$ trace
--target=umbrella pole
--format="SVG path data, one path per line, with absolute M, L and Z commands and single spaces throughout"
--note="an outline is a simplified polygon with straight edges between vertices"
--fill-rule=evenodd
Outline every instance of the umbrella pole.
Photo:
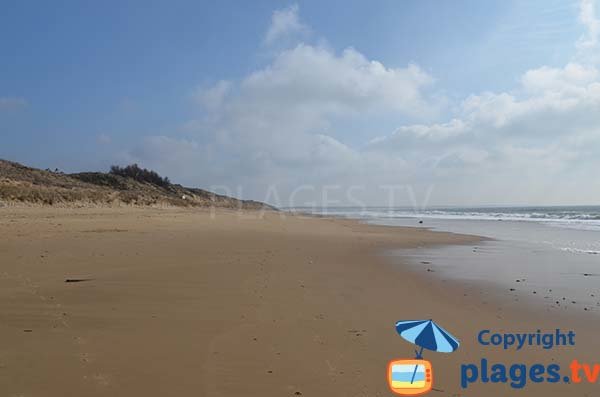
M 418 364 L 415 365 L 415 366 L 411 380 L 411 382 L 409 383 L 413 384 L 415 376 L 416 376 L 416 372 L 418 368 Z M 417 354 L 417 359 L 421 359 L 422 358 L 422 354 L 423 348 L 422 346 L 420 350 Z

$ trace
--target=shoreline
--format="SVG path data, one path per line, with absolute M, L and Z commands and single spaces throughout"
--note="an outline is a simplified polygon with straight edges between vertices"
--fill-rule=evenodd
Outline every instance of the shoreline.
M 424 271 L 428 272 L 427 276 L 434 276 L 443 283 L 453 284 L 456 289 L 477 288 L 486 291 L 495 303 L 501 305 L 514 304 L 513 310 L 517 310 L 525 314 L 542 309 L 548 313 L 566 319 L 575 319 L 579 321 L 600 315 L 600 293 L 586 295 L 564 296 L 574 292 L 571 285 L 561 294 L 550 296 L 558 291 L 551 289 L 543 290 L 544 284 L 530 285 L 526 289 L 520 288 L 531 281 L 536 282 L 534 275 L 533 280 L 520 278 L 518 273 L 513 276 L 518 280 L 512 285 L 500 280 L 479 278 L 475 279 L 464 278 L 464 268 L 462 276 L 453 276 L 448 274 L 447 263 L 432 263 L 429 256 L 433 252 L 437 253 L 444 252 L 449 248 L 469 247 L 473 248 L 473 252 L 480 251 L 485 245 L 503 243 L 512 243 L 502 238 L 480 235 L 470 231 L 466 233 L 452 228 L 441 228 L 438 222 L 431 226 L 406 224 L 408 220 L 418 221 L 419 217 L 393 218 L 402 221 L 396 225 L 374 218 L 363 218 L 355 217 L 345 214 L 327 214 L 296 212 L 304 216 L 354 221 L 361 224 L 382 227 L 396 227 L 430 231 L 434 233 L 446 233 L 472 237 L 476 240 L 463 243 L 437 244 L 431 246 L 411 248 L 410 249 L 393 247 L 383 250 L 380 255 L 397 265 L 402 266 L 404 271 L 409 271 L 418 276 Z M 538 222 L 529 220 L 515 219 L 504 223 L 529 224 Z M 461 219 L 462 222 L 489 222 L 491 219 Z M 582 272 L 581 276 L 599 276 L 595 273 L 588 273 Z M 429 221 L 447 221 L 447 219 L 441 219 L 430 217 Z M 470 266 L 477 262 L 470 258 Z M 481 244 L 471 246 L 475 241 Z M 490 258 L 480 258 L 480 262 Z M 407 251 L 412 253 L 407 256 Z M 494 219 L 492 223 L 499 221 Z M 544 300 L 540 301 L 541 296 Z
M 504 362 L 560 362 L 565 368 L 572 357 L 592 362 L 600 357 L 600 350 L 594 347 L 598 327 L 587 318 L 565 318 L 491 299 L 487 286 L 467 286 L 411 271 L 406 263 L 398 265 L 381 256 L 382 250 L 473 242 L 474 237 L 420 229 L 367 225 L 350 219 L 304 217 L 266 211 L 262 220 L 251 213 L 217 210 L 213 219 L 210 210 L 102 209 L 47 209 L 0 210 L 0 340 L 4 341 L 5 354 L 0 358 L 0 387 L 11 394 L 62 396 L 67 389 L 71 394 L 91 396 L 226 395 L 272 396 L 289 395 L 389 395 L 385 381 L 385 366 L 390 359 L 414 357 L 413 347 L 395 334 L 394 323 L 399 320 L 433 318 L 461 340 L 461 348 L 452 354 L 426 352 L 436 371 L 436 395 L 505 395 L 511 390 L 507 384 L 473 384 L 466 390 L 460 389 L 459 364 L 475 362 L 481 357 Z M 511 351 L 484 349 L 476 343 L 476 333 L 483 328 L 507 332 L 565 329 L 576 329 L 577 345 L 571 349 Z M 594 390 L 594 385 L 578 385 L 577 391 L 564 384 L 530 384 L 527 396 L 576 395 Z M 84 275 L 92 280 L 66 284 L 65 278 Z

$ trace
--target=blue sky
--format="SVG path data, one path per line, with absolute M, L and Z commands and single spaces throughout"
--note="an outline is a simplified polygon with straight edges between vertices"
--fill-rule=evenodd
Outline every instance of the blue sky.
M 596 167 L 598 120 L 589 114 L 597 110 L 597 58 L 599 26 L 595 2 L 585 1 L 453 1 L 382 1 L 371 3 L 355 1 L 243 2 L 154 1 L 136 2 L 3 2 L 0 6 L 0 157 L 36 166 L 76 171 L 107 168 L 112 163 L 139 162 L 185 184 L 229 190 L 237 195 L 287 204 L 291 196 L 301 204 L 323 200 L 323 186 L 333 186 L 341 204 L 357 200 L 348 197 L 348 188 L 357 184 L 361 203 L 382 204 L 381 186 L 407 186 L 421 193 L 432 190 L 432 204 L 551 204 L 594 203 L 600 190 L 586 181 Z M 556 181 L 565 180 L 578 195 L 566 194 Z M 293 193 L 307 183 L 317 188 Z M 407 204 L 405 196 L 396 204 Z

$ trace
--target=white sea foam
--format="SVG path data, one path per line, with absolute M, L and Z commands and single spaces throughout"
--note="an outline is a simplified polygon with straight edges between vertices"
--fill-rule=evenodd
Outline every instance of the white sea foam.
M 377 207 L 355 208 L 346 207 L 326 208 L 297 208 L 292 210 L 323 215 L 338 216 L 359 219 L 387 219 L 408 218 L 454 220 L 464 220 L 534 222 L 544 223 L 554 227 L 587 230 L 600 230 L 600 206 L 587 207 L 525 207 L 489 208 L 471 208 L 467 209 L 457 208 L 438 208 L 422 210 L 414 210 L 406 208 L 391 208 Z

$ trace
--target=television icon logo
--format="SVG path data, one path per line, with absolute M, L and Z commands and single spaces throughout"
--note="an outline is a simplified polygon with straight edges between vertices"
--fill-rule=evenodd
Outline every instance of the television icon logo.
M 433 376 L 431 362 L 421 359 L 406 359 L 404 360 L 393 360 L 388 365 L 388 384 L 392 392 L 399 395 L 408 396 L 413 396 L 423 394 L 428 392 L 432 389 L 433 383 Z

